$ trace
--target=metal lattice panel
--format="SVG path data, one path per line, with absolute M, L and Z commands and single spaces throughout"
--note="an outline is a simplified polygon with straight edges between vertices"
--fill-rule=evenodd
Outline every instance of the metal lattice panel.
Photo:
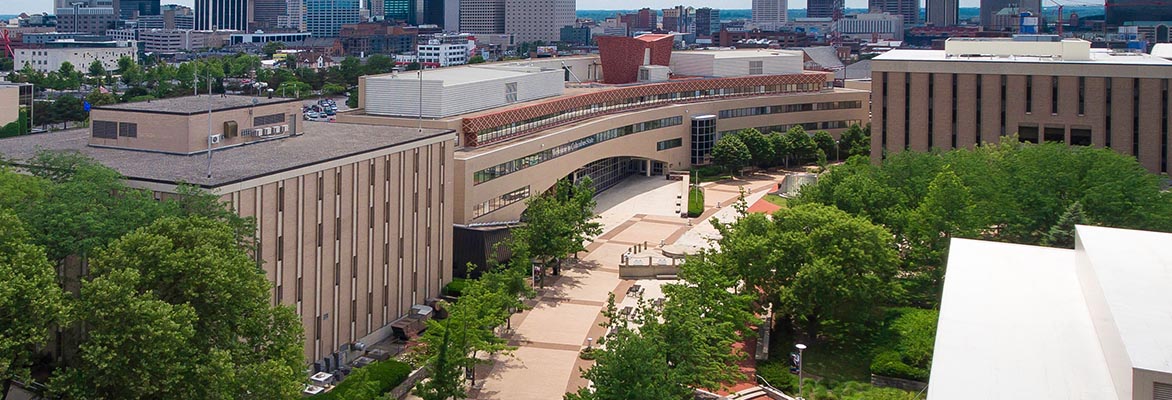
M 463 119 L 462 124 L 465 145 L 473 147 L 507 140 L 578 120 L 596 117 L 598 114 L 591 114 L 530 129 L 482 143 L 477 141 L 477 131 L 497 127 L 591 105 L 646 96 L 653 96 L 669 93 L 744 87 L 797 84 L 816 84 L 815 88 L 804 92 L 819 92 L 829 77 L 828 73 L 804 73 L 802 74 L 749 76 L 728 78 L 686 80 L 626 87 L 569 97 L 561 98 L 535 104 L 502 110 L 498 112 Z M 761 95 L 757 93 L 745 93 L 746 94 L 720 96 L 724 98 Z M 695 101 L 706 101 L 712 98 L 698 98 L 694 100 L 682 99 L 676 103 Z

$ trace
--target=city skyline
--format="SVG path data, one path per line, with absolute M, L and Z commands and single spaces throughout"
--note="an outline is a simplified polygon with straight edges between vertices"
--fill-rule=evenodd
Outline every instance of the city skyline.
M 578 0 L 577 10 L 616 10 L 637 9 L 643 7 L 649 7 L 653 9 L 669 8 L 681 4 L 698 8 L 703 7 L 709 7 L 719 9 L 751 9 L 751 0 L 708 0 L 701 2 L 689 2 L 678 0 L 653 0 L 644 2 L 636 6 L 629 2 L 621 0 Z M 0 3 L 0 14 L 6 15 L 27 12 L 52 12 L 52 0 L 8 0 Z M 845 8 L 867 8 L 867 0 L 845 0 Z M 801 9 L 806 8 L 806 0 L 789 0 L 789 9 Z M 163 0 L 162 4 L 180 4 L 191 7 L 195 0 Z M 960 7 L 979 7 L 979 0 L 960 0 Z

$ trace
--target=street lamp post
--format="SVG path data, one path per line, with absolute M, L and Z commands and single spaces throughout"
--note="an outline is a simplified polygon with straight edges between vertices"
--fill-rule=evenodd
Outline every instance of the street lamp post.
M 798 398 L 803 400 L 803 388 L 802 390 L 803 382 L 803 371 L 802 367 L 804 362 L 803 355 L 803 351 L 808 347 L 805 345 L 800 343 L 795 345 L 799 352 L 798 359 L 799 385 L 799 391 Z

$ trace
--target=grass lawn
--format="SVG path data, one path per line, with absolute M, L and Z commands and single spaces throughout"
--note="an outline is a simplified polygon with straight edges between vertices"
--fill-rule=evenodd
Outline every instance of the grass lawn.
M 788 199 L 777 195 L 769 194 L 763 198 L 768 202 L 778 206 L 782 208 L 788 208 Z
M 868 348 L 858 348 L 851 346 L 827 342 L 818 343 L 806 343 L 808 347 L 803 353 L 804 361 L 803 371 L 807 373 L 834 382 L 855 381 L 870 382 L 870 366 L 875 350 Z M 770 357 L 788 361 L 789 354 L 797 350 L 793 347 L 796 343 L 792 333 L 783 329 L 777 329 L 772 337 Z

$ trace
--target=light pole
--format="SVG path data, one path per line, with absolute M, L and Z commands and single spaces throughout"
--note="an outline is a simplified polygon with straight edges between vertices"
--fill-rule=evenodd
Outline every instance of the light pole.
M 799 352 L 798 357 L 799 387 L 799 391 L 798 398 L 802 399 L 803 392 L 802 388 L 803 384 L 803 370 L 802 368 L 804 360 L 803 359 L 803 351 L 808 347 L 805 345 L 800 343 L 795 345 Z

